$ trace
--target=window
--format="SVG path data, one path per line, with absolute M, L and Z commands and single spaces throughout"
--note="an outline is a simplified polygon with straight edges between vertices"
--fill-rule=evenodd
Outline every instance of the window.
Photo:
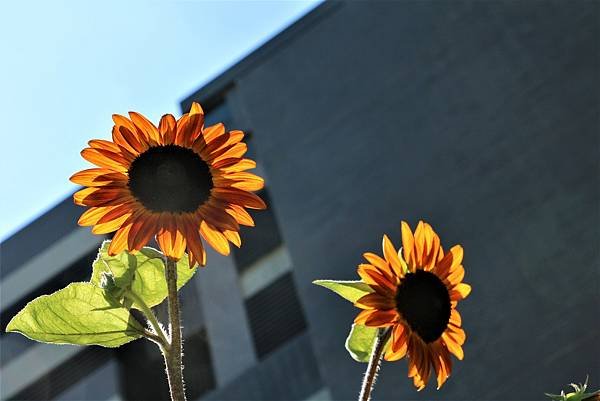
M 251 297 L 246 300 L 246 308 L 258 358 L 262 358 L 292 338 L 304 331 L 307 326 L 303 311 L 297 296 L 291 272 L 288 272 Z

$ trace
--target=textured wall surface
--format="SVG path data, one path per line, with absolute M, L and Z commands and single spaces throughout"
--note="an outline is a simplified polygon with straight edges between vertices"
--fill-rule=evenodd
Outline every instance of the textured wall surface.
M 433 386 L 417 394 L 406 376 L 406 363 L 385 364 L 375 393 L 378 399 L 542 399 L 544 391 L 558 392 L 567 382 L 584 380 L 587 373 L 596 388 L 600 382 L 599 313 L 599 83 L 600 2 L 358 2 L 341 4 L 239 76 L 236 83 L 237 110 L 254 132 L 254 145 L 265 170 L 280 226 L 295 266 L 296 284 L 307 315 L 320 371 L 335 400 L 355 398 L 364 366 L 352 361 L 342 346 L 356 308 L 310 282 L 316 278 L 353 279 L 363 251 L 379 250 L 382 233 L 389 233 L 398 244 L 400 219 L 408 220 L 413 227 L 421 217 L 433 224 L 446 247 L 459 243 L 465 247 L 466 281 L 474 286 L 471 296 L 459 306 L 468 336 L 464 361 L 455 364 L 453 375 L 440 393 Z

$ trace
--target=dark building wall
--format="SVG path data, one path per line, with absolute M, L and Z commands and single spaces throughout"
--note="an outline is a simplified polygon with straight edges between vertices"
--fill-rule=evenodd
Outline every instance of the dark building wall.
M 544 391 L 556 391 L 567 382 L 583 380 L 588 372 L 596 385 L 600 379 L 598 334 L 599 220 L 598 72 L 599 4 L 595 2 L 360 2 L 325 4 L 321 18 L 313 18 L 274 51 L 264 51 L 251 67 L 237 69 L 234 92 L 236 112 L 253 132 L 253 146 L 264 169 L 282 234 L 293 258 L 296 285 L 306 313 L 319 368 L 335 399 L 354 399 L 365 366 L 352 361 L 342 346 L 357 309 L 310 282 L 317 278 L 353 279 L 363 251 L 380 251 L 381 234 L 388 233 L 399 244 L 399 221 L 405 218 L 413 227 L 421 217 L 435 226 L 446 248 L 460 242 L 465 249 L 466 281 L 474 286 L 471 296 L 459 306 L 468 336 L 464 362 L 456 362 L 452 377 L 439 393 L 431 387 L 417 394 L 406 376 L 406 362 L 385 365 L 375 392 L 378 399 L 542 399 Z

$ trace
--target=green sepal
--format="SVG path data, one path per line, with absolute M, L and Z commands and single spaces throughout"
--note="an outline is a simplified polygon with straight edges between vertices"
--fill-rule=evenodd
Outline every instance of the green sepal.
M 375 342 L 377 338 L 379 329 L 376 327 L 370 327 L 362 325 L 353 324 L 345 343 L 345 346 L 351 357 L 358 362 L 368 362 L 371 356 Z M 387 348 L 389 341 L 384 345 Z
M 92 276 L 90 282 L 100 287 L 103 273 L 112 275 L 115 286 L 132 292 L 139 297 L 149 308 L 158 305 L 169 296 L 165 276 L 165 267 L 163 254 L 154 248 L 146 247 L 135 253 L 122 252 L 114 256 L 108 255 L 108 248 L 111 240 L 103 241 L 93 265 Z M 187 253 L 177 263 L 177 284 L 178 290 L 189 281 L 197 270 L 197 266 L 190 268 Z M 134 300 L 132 307 L 143 310 Z
M 365 283 L 361 281 L 326 280 L 316 280 L 312 283 L 324 287 L 332 291 L 349 301 L 354 303 L 363 296 L 373 292 L 373 289 Z
M 33 340 L 46 343 L 85 345 L 98 345 L 106 347 L 116 347 L 136 339 L 143 335 L 144 329 L 125 307 L 111 297 L 107 296 L 104 290 L 90 283 L 73 283 L 53 294 L 41 296 L 28 303 L 17 315 L 13 317 L 6 328 L 6 332 L 18 332 Z

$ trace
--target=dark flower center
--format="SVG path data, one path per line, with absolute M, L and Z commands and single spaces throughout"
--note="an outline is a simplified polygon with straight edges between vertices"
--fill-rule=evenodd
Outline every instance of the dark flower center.
M 132 163 L 129 169 L 129 187 L 132 193 L 147 209 L 157 212 L 193 212 L 209 198 L 213 183 L 208 165 L 193 150 L 175 145 L 152 147 L 137 157 Z
M 412 329 L 427 343 L 433 342 L 439 338 L 445 330 L 449 321 L 451 311 L 449 294 L 445 285 L 434 273 L 418 270 L 414 273 L 408 273 L 398 287 L 396 298 L 396 306 L 398 311 L 403 317 Z

